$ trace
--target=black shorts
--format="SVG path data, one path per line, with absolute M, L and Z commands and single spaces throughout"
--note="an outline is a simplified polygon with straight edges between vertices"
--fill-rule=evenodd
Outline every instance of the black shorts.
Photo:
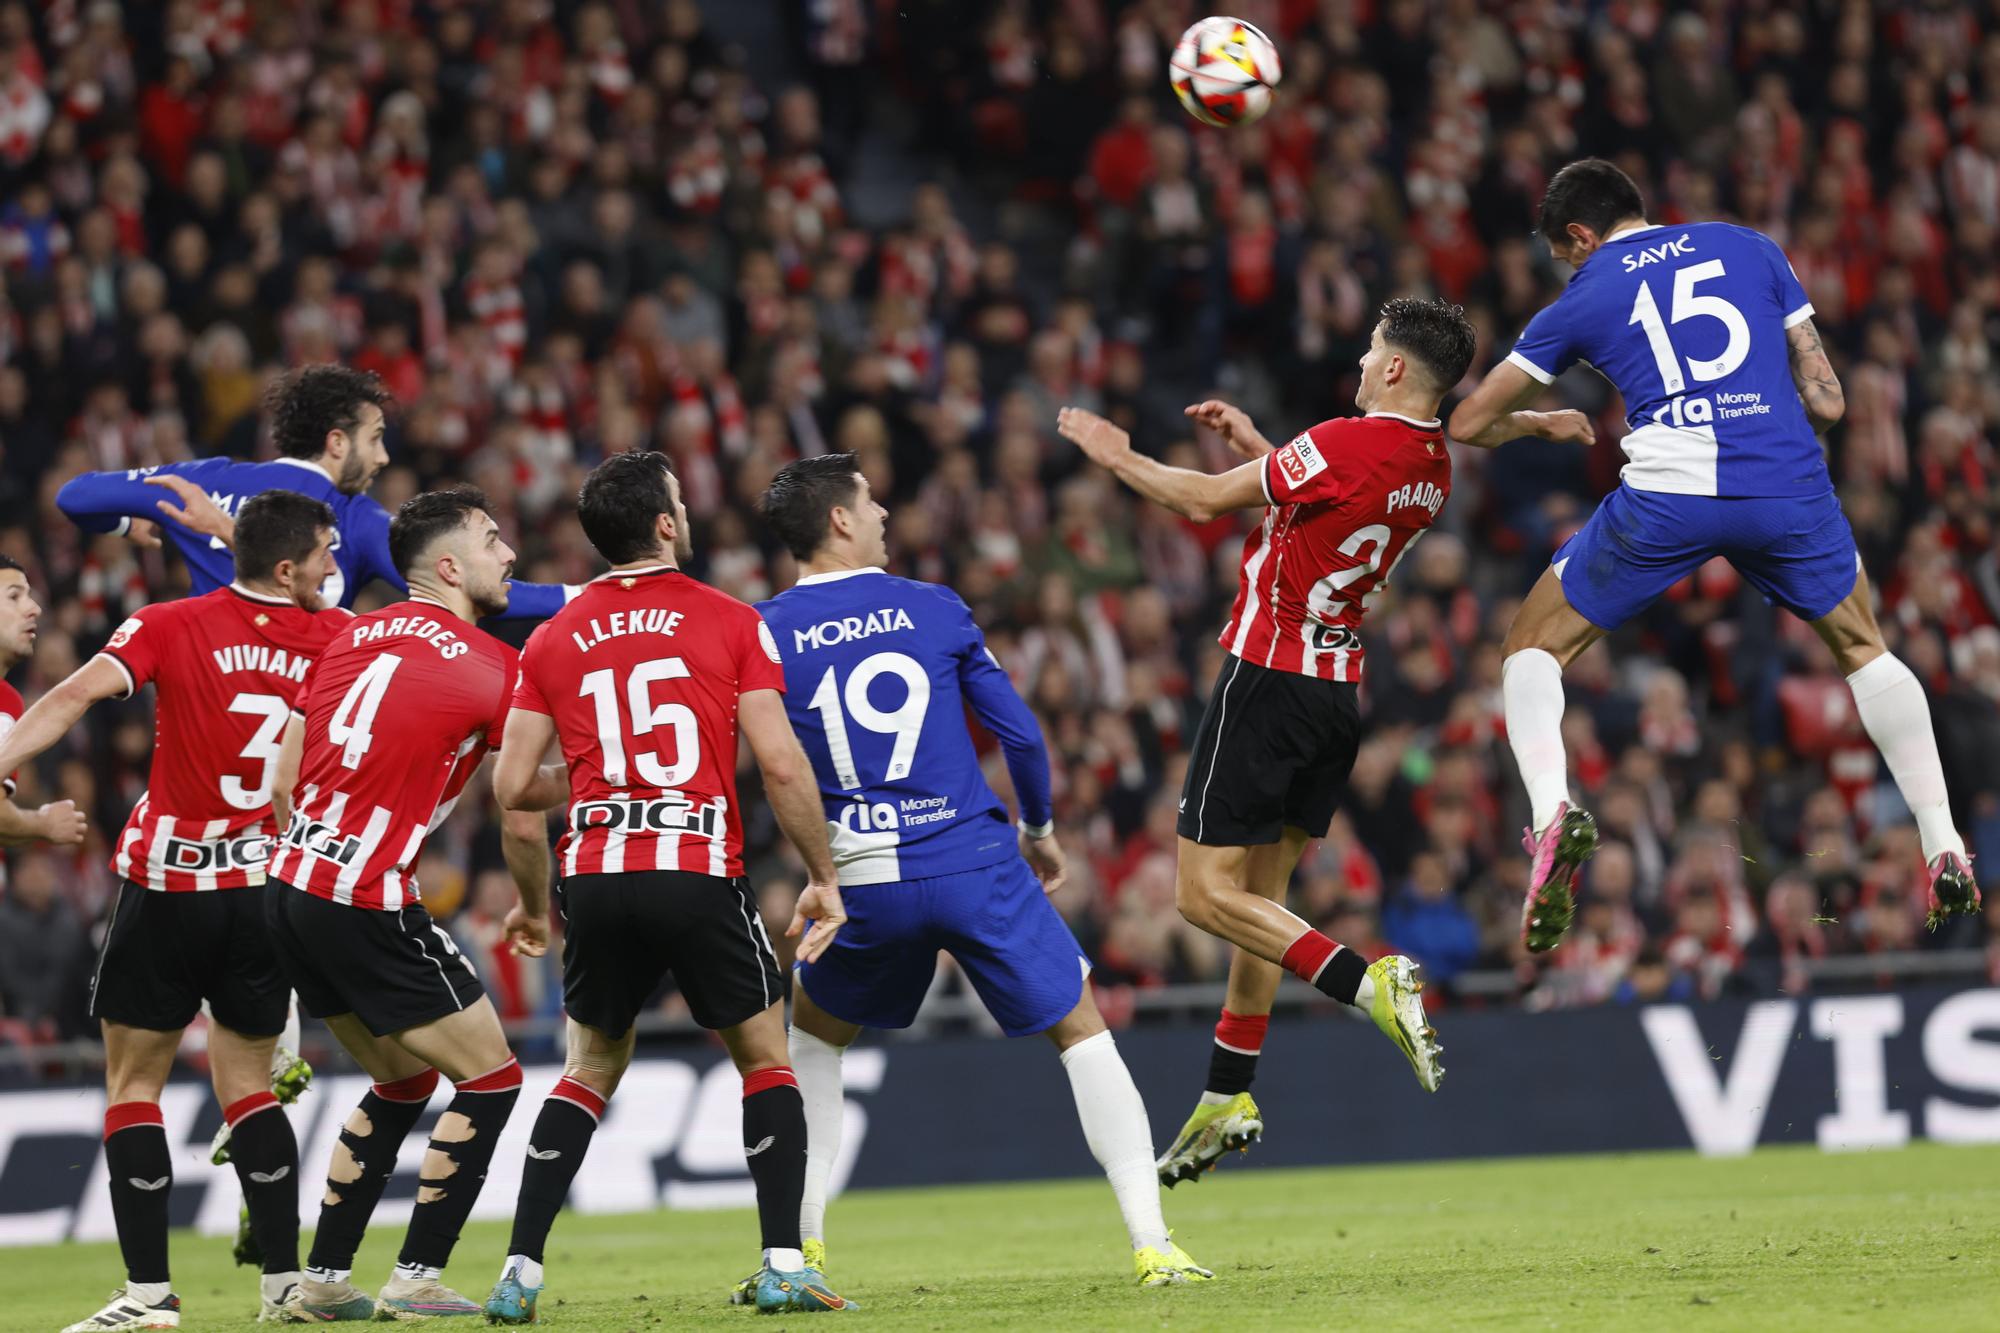
M 484 989 L 471 963 L 419 902 L 391 911 L 341 905 L 273 879 L 269 887 L 269 937 L 305 1011 L 322 1020 L 351 1012 L 377 1037 L 393 1035 L 469 1008 L 484 996 Z
M 746 878 L 728 879 L 682 871 L 658 870 L 568 877 L 558 888 L 557 901 L 564 918 L 564 1004 L 569 1017 L 615 1038 L 624 1035 L 669 972 L 699 1025 L 712 1030 L 731 1028 L 755 1016 L 786 994 L 784 977 Z
M 1279 842 L 1284 826 L 1296 827 L 1315 837 L 1324 836 L 1352 769 L 1359 743 L 1358 686 L 1260 667 L 1230 655 L 1219 675 L 1189 760 L 1177 826 L 1180 836 L 1209 846 L 1249 846 Z
M 157 892 L 124 880 L 114 903 L 91 985 L 91 1016 L 135 1028 L 174 1032 L 189 1025 L 206 999 L 216 1023 L 249 1037 L 277 1036 L 288 1018 L 290 988 L 274 958 L 264 917 L 268 885 L 195 892 Z

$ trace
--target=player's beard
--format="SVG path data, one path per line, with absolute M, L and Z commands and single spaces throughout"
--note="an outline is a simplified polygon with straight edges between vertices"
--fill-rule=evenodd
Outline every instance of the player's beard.
M 346 495 L 358 495 L 364 493 L 372 482 L 374 475 L 366 461 L 359 455 L 358 451 L 350 452 L 343 462 L 341 473 L 335 480 L 336 488 Z
M 505 612 L 509 603 L 509 588 L 506 579 L 511 576 L 511 567 L 494 584 L 477 587 L 468 585 L 466 589 L 467 596 L 472 603 L 478 618 L 496 616 Z
M 694 554 L 691 531 L 686 523 L 677 525 L 674 540 L 674 552 L 677 564 L 684 568 L 691 562 Z

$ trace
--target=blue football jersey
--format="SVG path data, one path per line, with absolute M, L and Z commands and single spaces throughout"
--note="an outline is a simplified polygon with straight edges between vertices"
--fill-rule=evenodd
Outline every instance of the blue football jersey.
M 172 492 L 146 483 L 146 477 L 169 472 L 201 486 L 220 509 L 234 517 L 244 501 L 267 490 L 288 489 L 325 502 L 336 516 L 333 549 L 337 570 L 320 590 L 325 603 L 350 609 L 364 585 L 378 578 L 404 594 L 408 588 L 389 555 L 390 514 L 370 496 L 345 494 L 317 464 L 291 459 L 255 462 L 218 457 L 141 469 L 80 474 L 62 486 L 56 498 L 57 506 L 86 532 L 125 532 L 134 518 L 152 520 L 188 563 L 194 596 L 228 586 L 235 578 L 233 552 L 218 539 L 206 537 L 164 516 L 156 507 L 161 500 L 177 503 Z M 564 587 L 511 581 L 507 618 L 542 618 L 553 614 L 565 604 Z
M 992 656 L 965 602 L 948 589 L 868 569 L 802 578 L 794 588 L 758 605 L 783 658 L 788 715 L 818 778 L 841 885 L 875 884 L 953 874 L 994 864 L 1015 854 L 1016 836 L 1005 810 L 982 774 L 964 713 L 968 705 L 1001 743 L 1027 824 L 1039 826 L 1051 820 L 1047 755 L 1038 723 Z
M 1814 309 L 1779 246 L 1755 230 L 1707 221 L 1678 228 L 1647 226 L 1618 234 L 1583 263 L 1558 299 L 1534 316 L 1507 359 L 1544 384 L 1582 360 L 1604 375 L 1624 395 L 1629 432 L 1621 443 L 1628 458 L 1620 479 L 1634 490 L 1721 497 L 1801 497 L 1823 494 L 1832 487 L 1823 452 L 1793 383 L 1786 331 L 1811 317 Z

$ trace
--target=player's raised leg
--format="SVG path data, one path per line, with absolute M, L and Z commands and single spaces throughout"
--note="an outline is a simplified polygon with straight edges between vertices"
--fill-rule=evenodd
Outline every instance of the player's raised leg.
M 1358 954 L 1327 937 L 1279 904 L 1244 889 L 1249 849 L 1241 846 L 1209 846 L 1181 837 L 1176 889 L 1177 906 L 1188 921 L 1266 960 L 1275 962 L 1332 998 L 1364 1010 L 1405 1055 L 1425 1090 L 1435 1092 L 1443 1076 L 1442 1049 L 1423 1009 L 1415 966 L 1408 958 L 1392 954 L 1370 965 Z
M 500 1275 L 484 1307 L 489 1322 L 509 1325 L 536 1322 L 538 1297 L 544 1283 L 544 1263 L 547 1238 L 613 1093 L 631 1062 L 637 1031 L 629 1027 L 618 1039 L 572 1018 L 567 1021 L 567 1051 L 564 1072 L 545 1100 L 531 1132 L 508 1252 Z
M 1570 801 L 1566 753 L 1560 731 L 1565 707 L 1561 673 L 1605 632 L 1569 605 L 1560 574 L 1552 568 L 1542 575 L 1514 620 L 1503 646 L 1502 697 L 1509 741 L 1531 802 L 1531 824 L 1524 834 L 1524 846 L 1533 861 L 1522 921 L 1522 938 L 1532 953 L 1554 949 L 1575 916 L 1575 876 L 1595 849 L 1597 836 L 1593 817 Z
M 168 1260 L 168 1204 L 172 1180 L 171 1157 L 158 1100 L 181 1037 L 180 1028 L 167 1031 L 135 1027 L 105 1019 L 101 1022 L 106 1052 L 107 1107 L 104 1124 L 104 1150 L 115 1225 L 127 1276 L 125 1284 L 100 1311 L 67 1327 L 63 1333 L 94 1333 L 99 1330 L 179 1328 L 181 1300 L 172 1292 Z
M 1215 1030 L 1206 1085 L 1197 1107 L 1157 1165 L 1159 1180 L 1168 1187 L 1212 1169 L 1227 1152 L 1244 1150 L 1262 1135 L 1263 1117 L 1250 1092 L 1283 968 L 1240 949 L 1232 950 L 1225 1002 Z M 1282 905 L 1294 870 L 1309 838 L 1303 829 L 1287 827 L 1279 842 L 1252 847 L 1247 861 L 1250 891 Z
M 1905 664 L 1886 649 L 1873 613 L 1870 588 L 1865 573 L 1857 571 L 1853 591 L 1831 612 L 1813 622 L 1814 628 L 1832 651 L 1852 691 L 1862 723 L 1884 759 L 1917 824 L 1923 852 L 1931 875 L 1930 925 L 1977 910 L 1981 898 L 1952 816 L 1927 698 L 1919 681 Z

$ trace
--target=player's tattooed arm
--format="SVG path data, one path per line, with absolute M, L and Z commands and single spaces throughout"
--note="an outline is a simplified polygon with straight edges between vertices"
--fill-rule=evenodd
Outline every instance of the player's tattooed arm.
M 1058 415 L 1058 432 L 1077 446 L 1094 462 L 1108 469 L 1143 496 L 1197 522 L 1208 522 L 1219 515 L 1247 508 L 1261 508 L 1269 502 L 1263 488 L 1263 461 L 1246 463 L 1220 475 L 1170 467 L 1132 449 L 1129 434 L 1106 419 L 1083 409 L 1065 406 Z
M 1801 400 L 1816 432 L 1822 433 L 1842 419 L 1845 410 L 1844 393 L 1812 320 L 1808 318 L 1787 330 L 1790 369 Z

